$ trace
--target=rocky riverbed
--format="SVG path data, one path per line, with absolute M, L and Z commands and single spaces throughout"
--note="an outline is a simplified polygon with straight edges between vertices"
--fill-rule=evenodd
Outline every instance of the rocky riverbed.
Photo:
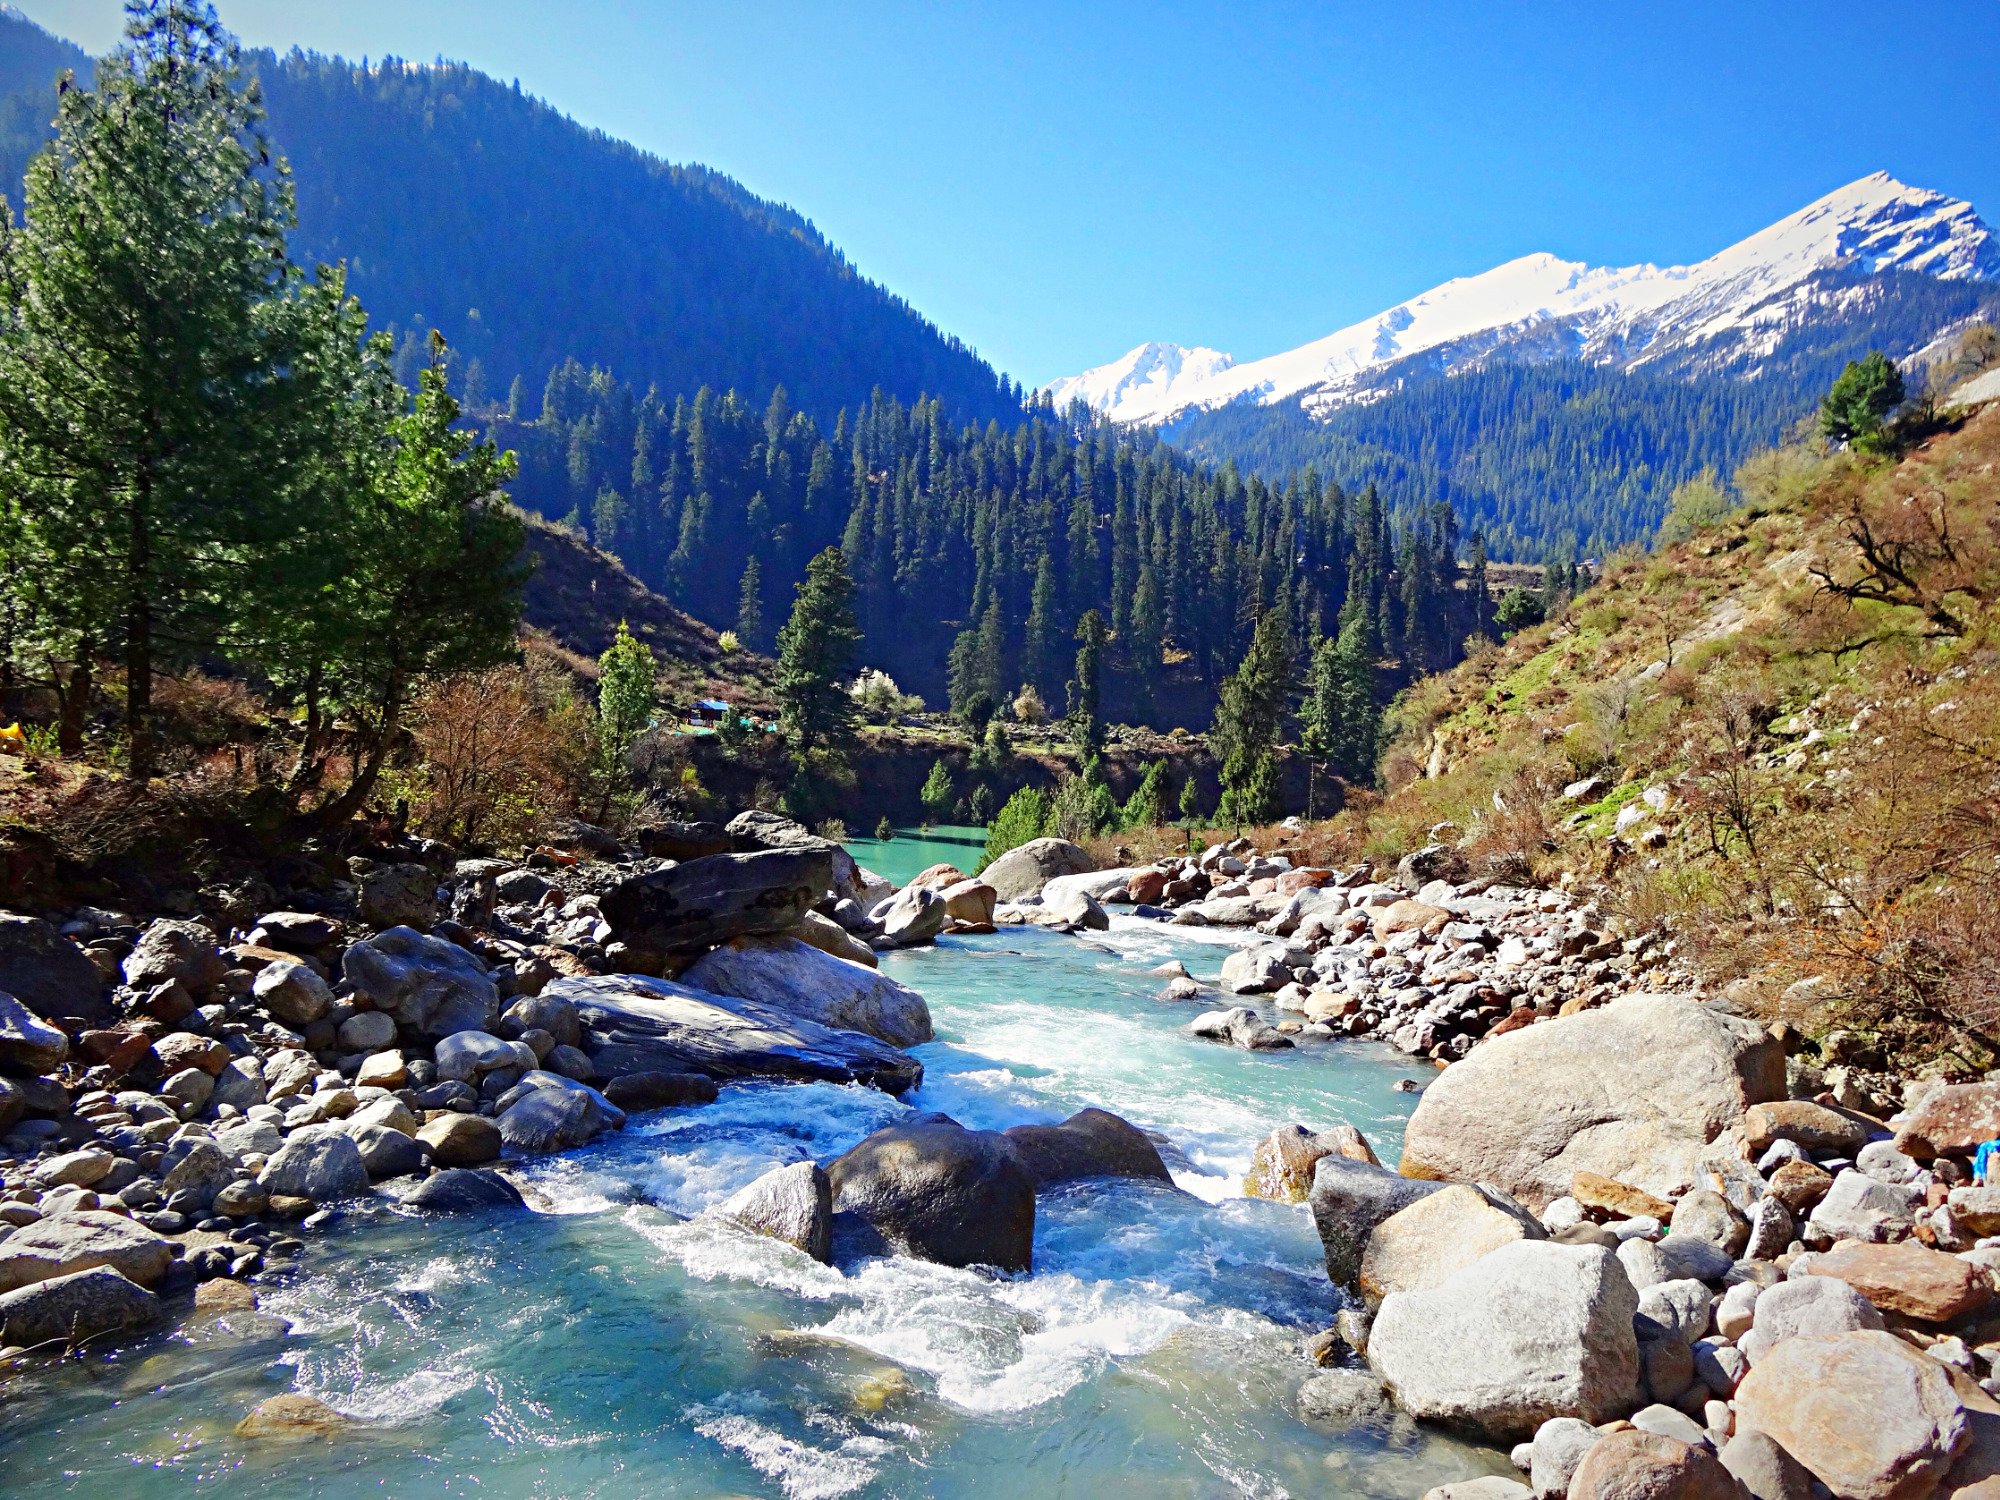
M 165 1321 L 251 1310 L 351 1203 L 389 1200 L 421 1215 L 507 1212 L 533 1163 L 674 1111 L 698 1111 L 744 1079 L 908 1093 L 921 1088 L 934 1019 L 920 992 L 882 972 L 878 954 L 1011 925 L 1106 932 L 1121 904 L 1165 933 L 1221 929 L 1220 974 L 1177 958 L 1154 976 L 1160 1007 L 1188 1006 L 1187 1048 L 1221 1045 L 1269 1056 L 1377 1037 L 1425 1064 L 1397 1171 L 1378 1164 L 1367 1131 L 1322 1114 L 1271 1128 L 1239 1180 L 1249 1196 L 1308 1204 L 1343 1312 L 1299 1347 L 1298 1419 L 1339 1432 L 1415 1420 L 1512 1450 L 1522 1483 L 1469 1472 L 1470 1494 L 1969 1494 L 1995 1464 L 2000 1314 L 1992 1310 L 2000 1211 L 1971 1180 L 1969 1155 L 2000 1128 L 2000 1084 L 1920 1085 L 1884 1109 L 1885 1079 L 1814 1066 L 1798 1039 L 1691 991 L 1663 941 L 1621 933 L 1571 895 L 1452 880 L 1443 850 L 1388 871 L 1312 869 L 1239 845 L 1149 867 L 1096 871 L 1077 848 L 1041 840 L 973 878 L 941 866 L 896 892 L 793 824 L 751 813 L 732 823 L 653 830 L 645 848 L 471 862 L 416 844 L 242 888 L 178 893 L 163 914 L 91 908 L 0 917 L 0 1337 L 17 1372 L 66 1353 L 90 1358 Z M 1038 1267 L 1038 1215 L 1082 1182 L 1176 1183 L 1177 1142 L 1087 1106 L 1060 1120 L 1009 1125 L 904 1109 L 873 1130 L 749 1180 L 703 1212 L 837 1268 L 906 1260 L 1019 1275 Z M 243 1440 L 339 1430 L 340 1412 L 293 1393 L 246 1415 Z

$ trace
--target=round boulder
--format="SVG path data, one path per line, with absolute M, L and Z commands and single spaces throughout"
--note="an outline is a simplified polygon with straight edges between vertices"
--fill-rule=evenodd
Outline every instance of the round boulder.
M 1566 1491 L 1571 1500 L 1741 1500 L 1736 1481 L 1711 1452 L 1673 1437 L 1640 1431 L 1623 1431 L 1601 1438 L 1584 1455 Z
M 1059 1124 L 1013 1126 L 1002 1133 L 1040 1189 L 1071 1180 L 1095 1177 L 1142 1177 L 1170 1183 L 1171 1177 L 1154 1143 L 1142 1131 L 1115 1114 L 1096 1108 L 1085 1108 Z
M 996 1132 L 969 1130 L 943 1115 L 921 1115 L 868 1136 L 829 1166 L 836 1232 L 859 1253 L 895 1253 L 957 1267 L 984 1265 L 1004 1271 L 1027 1272 L 1032 1262 L 1036 1181 L 1004 1136 Z

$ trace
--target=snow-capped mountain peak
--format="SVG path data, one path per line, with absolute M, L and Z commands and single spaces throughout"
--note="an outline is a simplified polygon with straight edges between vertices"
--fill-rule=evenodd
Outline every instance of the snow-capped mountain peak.
M 2000 280 L 2000 240 L 1965 202 L 1876 173 L 1847 185 L 1703 261 L 1689 266 L 1601 268 L 1543 253 L 1524 256 L 1477 275 L 1453 279 L 1375 316 L 1284 353 L 1242 363 L 1214 350 L 1150 342 L 1105 365 L 1046 387 L 1059 406 L 1077 397 L 1119 421 L 1154 424 L 1189 410 L 1248 400 L 1268 404 L 1295 397 L 1314 412 L 1371 397 L 1370 383 L 1390 366 L 1423 354 L 1445 372 L 1494 358 L 1571 356 L 1630 367 L 1701 349 L 1710 360 L 1755 359 L 1801 311 L 1793 306 L 1775 318 L 1767 310 L 1825 270 L 1911 271 L 1946 280 Z

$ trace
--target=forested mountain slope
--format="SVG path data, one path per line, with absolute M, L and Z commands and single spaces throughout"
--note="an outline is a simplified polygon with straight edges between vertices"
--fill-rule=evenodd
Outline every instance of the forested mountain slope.
M 548 371 L 569 357 L 614 368 L 632 382 L 690 394 L 703 385 L 765 392 L 782 381 L 797 404 L 826 418 L 880 388 L 905 400 L 937 395 L 965 420 L 1019 413 L 1018 393 L 972 351 L 857 270 L 802 217 L 699 165 L 672 165 L 571 120 L 520 90 L 461 65 L 380 60 L 369 66 L 299 53 L 249 56 L 264 89 L 273 144 L 291 161 L 298 189 L 300 259 L 347 260 L 353 288 L 377 320 L 413 335 L 436 325 L 457 350 L 459 389 L 478 360 L 471 397 L 505 399 L 516 376 L 537 399 Z M 21 169 L 45 138 L 59 69 L 87 69 L 89 59 L 13 12 L 0 15 L 0 177 L 18 209 Z

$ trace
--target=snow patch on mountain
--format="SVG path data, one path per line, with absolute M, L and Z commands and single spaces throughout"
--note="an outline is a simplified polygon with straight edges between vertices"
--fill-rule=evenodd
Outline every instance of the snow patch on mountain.
M 1295 398 L 1315 414 L 1374 396 L 1368 381 L 1392 364 L 1437 351 L 1436 366 L 1446 372 L 1501 358 L 1543 359 L 1564 355 L 1631 368 L 1700 351 L 1701 363 L 1715 367 L 1752 363 L 1828 297 L 1821 273 L 1842 268 L 1869 274 L 1901 269 L 1947 280 L 2000 280 L 2000 240 L 1966 202 L 1876 173 L 1847 185 L 1702 262 L 1689 266 L 1600 268 L 1542 253 L 1516 259 L 1478 275 L 1454 279 L 1373 317 L 1290 351 L 1242 363 L 1212 349 L 1149 342 L 1108 364 L 1045 387 L 1059 408 L 1078 398 L 1119 422 L 1157 424 L 1191 409 L 1248 401 L 1269 404 Z

